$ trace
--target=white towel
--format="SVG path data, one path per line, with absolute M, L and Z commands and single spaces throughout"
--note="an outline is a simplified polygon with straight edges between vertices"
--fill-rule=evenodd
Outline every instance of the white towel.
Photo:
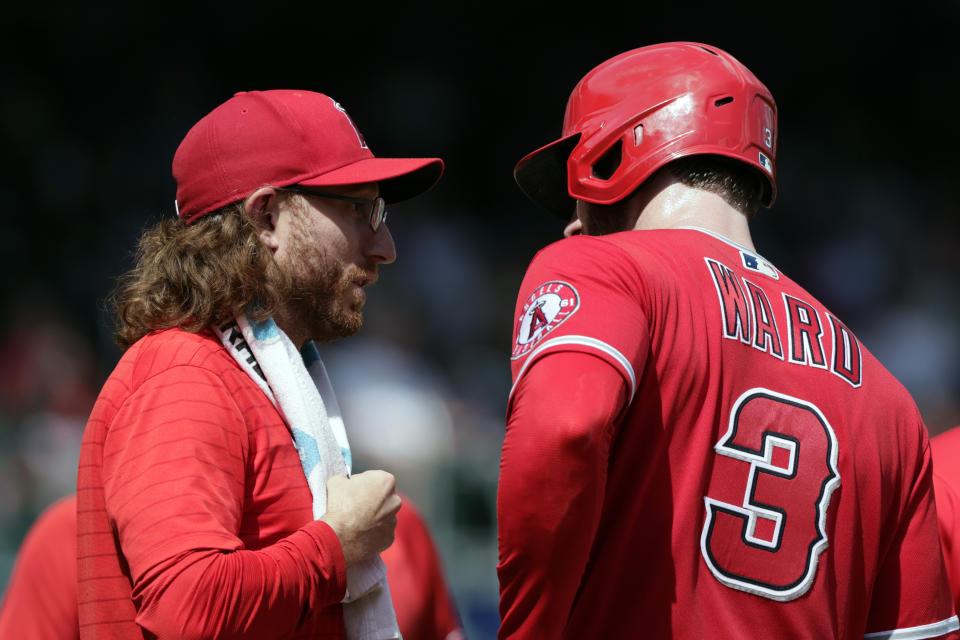
M 215 330 L 222 343 L 245 371 L 259 386 L 284 418 L 299 454 L 313 499 L 313 517 L 318 520 L 326 511 L 326 480 L 335 475 L 349 476 L 351 471 L 351 455 L 344 425 L 336 398 L 315 344 L 308 341 L 301 353 L 271 318 L 259 323 L 250 322 L 244 315 Z M 347 568 L 347 593 L 342 603 L 347 640 L 401 640 L 386 576 L 386 568 L 379 556 Z

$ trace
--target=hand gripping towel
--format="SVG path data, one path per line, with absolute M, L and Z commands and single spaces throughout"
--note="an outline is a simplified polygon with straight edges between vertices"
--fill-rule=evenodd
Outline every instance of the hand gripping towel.
M 326 480 L 335 475 L 349 476 L 351 471 L 351 455 L 344 424 L 330 381 L 315 344 L 311 340 L 300 351 L 270 317 L 262 322 L 252 322 L 240 315 L 236 320 L 214 329 L 224 346 L 276 407 L 288 427 L 301 460 L 313 501 L 313 517 L 319 520 L 326 512 Z M 342 603 L 347 640 L 402 640 L 400 634 L 386 576 L 386 567 L 378 556 L 347 568 L 347 593 Z

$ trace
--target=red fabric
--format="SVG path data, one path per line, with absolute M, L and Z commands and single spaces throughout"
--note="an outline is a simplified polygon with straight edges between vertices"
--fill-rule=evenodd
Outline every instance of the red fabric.
M 960 426 L 938 435 L 931 439 L 931 447 L 934 465 L 934 490 L 936 498 L 939 528 L 945 561 L 954 601 L 956 608 L 960 611 Z
M 39 516 L 22 542 L 0 611 L 0 637 L 22 640 L 74 640 L 79 639 L 76 582 L 77 577 L 76 548 L 76 500 L 73 494 L 54 503 Z
M 539 252 L 529 268 L 518 297 L 514 335 L 513 388 L 509 404 L 498 497 L 502 638 L 668 637 L 677 638 L 862 638 L 865 634 L 934 625 L 910 637 L 956 637 L 954 612 L 939 547 L 928 439 L 918 410 L 906 391 L 833 315 L 808 293 L 756 255 L 699 230 L 660 230 L 566 239 Z
M 72 494 L 52 505 L 37 519 L 24 540 L 0 610 L 0 638 L 17 638 L 25 640 L 75 640 L 79 638 L 77 607 L 76 511 L 77 505 L 76 495 Z M 423 517 L 409 498 L 405 496 L 398 518 L 395 543 L 381 555 L 388 569 L 388 577 L 401 631 L 405 638 L 417 640 L 453 640 L 463 637 L 459 618 L 444 577 L 442 563 Z
M 401 633 L 406 640 L 453 640 L 462 637 L 462 630 L 458 614 L 445 581 L 442 562 L 422 516 L 410 499 L 403 495 L 403 505 L 398 513 L 395 542 L 380 555 L 388 570 L 388 581 Z
M 263 185 L 286 186 L 297 184 L 308 186 L 350 185 L 378 182 L 388 203 L 408 199 L 432 187 L 442 175 L 443 163 L 440 158 L 376 158 L 344 109 L 329 96 L 311 91 L 287 90 L 239 92 L 205 116 L 190 129 L 174 154 L 172 170 L 177 186 L 178 215 L 188 224 L 205 214 L 242 199 Z
M 210 332 L 194 335 L 176 329 L 148 335 L 126 352 L 101 392 L 86 429 L 81 450 L 78 481 L 78 555 L 79 623 L 82 638 L 332 638 L 344 638 L 340 601 L 345 593 L 345 566 L 339 542 L 329 526 L 312 518 L 310 493 L 292 439 L 278 412 Z
M 512 407 L 501 459 L 501 471 L 498 495 L 501 599 L 503 619 L 501 637 L 562 638 L 568 612 L 572 610 L 600 520 L 606 484 L 606 469 L 616 415 L 626 402 L 625 388 L 618 372 L 598 357 L 576 353 L 557 353 L 533 367 L 524 377 Z M 557 367 L 578 371 L 578 375 L 556 378 Z

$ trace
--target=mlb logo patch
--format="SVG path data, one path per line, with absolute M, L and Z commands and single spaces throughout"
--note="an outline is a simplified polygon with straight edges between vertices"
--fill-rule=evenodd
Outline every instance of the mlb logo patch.
M 765 275 L 774 279 L 779 279 L 779 274 L 775 267 L 764 259 L 756 255 L 746 251 L 740 251 L 743 266 L 747 269 Z
M 771 160 L 762 152 L 758 152 L 759 159 L 759 163 L 763 169 L 772 175 L 773 173 L 773 165 Z
M 579 309 L 579 297 L 577 291 L 568 283 L 560 281 L 551 281 L 539 286 L 528 298 L 522 307 L 515 331 L 515 340 L 511 360 L 526 356 L 542 338 L 562 323 Z

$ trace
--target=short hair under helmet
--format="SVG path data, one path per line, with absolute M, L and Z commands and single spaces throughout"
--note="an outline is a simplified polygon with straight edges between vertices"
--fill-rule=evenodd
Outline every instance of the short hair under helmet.
M 769 208 L 777 197 L 775 179 L 777 126 L 776 105 L 771 93 L 749 70 L 731 55 L 713 46 L 691 42 L 673 42 L 633 49 L 607 60 L 587 73 L 574 88 L 566 107 L 561 138 L 525 156 L 515 167 L 514 177 L 523 192 L 535 202 L 566 219 L 573 213 L 576 199 L 599 204 L 612 204 L 628 196 L 658 169 L 673 160 L 692 155 L 717 155 L 740 161 L 757 170 L 765 179 L 761 204 Z

